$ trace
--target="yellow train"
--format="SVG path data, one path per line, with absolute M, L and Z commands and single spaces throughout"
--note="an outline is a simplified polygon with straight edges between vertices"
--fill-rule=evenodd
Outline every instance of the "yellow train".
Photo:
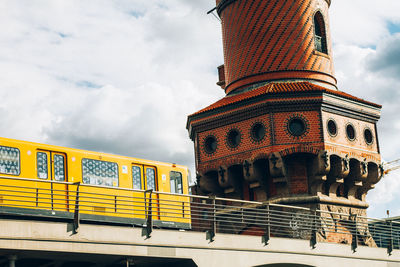
M 72 218 L 78 214 L 81 220 L 139 225 L 145 224 L 151 216 L 153 226 L 186 229 L 190 229 L 190 201 L 188 191 L 189 169 L 184 166 L 109 154 L 35 143 L 4 138 L 0 138 L 0 214 L 40 216 L 59 218 Z

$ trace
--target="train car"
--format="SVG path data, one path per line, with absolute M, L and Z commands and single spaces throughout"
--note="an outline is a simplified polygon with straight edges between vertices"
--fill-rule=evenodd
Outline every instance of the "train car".
M 56 218 L 73 218 L 74 214 L 79 214 L 81 220 L 95 221 L 105 223 L 124 223 L 143 226 L 151 215 L 153 226 L 184 229 L 190 229 L 190 200 L 188 194 L 188 182 L 190 174 L 188 168 L 184 166 L 109 154 L 16 140 L 0 138 L 0 213 L 27 216 L 50 216 Z

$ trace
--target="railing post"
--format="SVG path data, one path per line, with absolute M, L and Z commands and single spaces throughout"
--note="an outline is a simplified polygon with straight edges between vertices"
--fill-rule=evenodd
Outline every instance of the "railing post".
M 12 255 L 8 256 L 9 263 L 9 267 L 14 267 L 16 266 L 15 262 L 16 264 L 17 256 L 15 255 Z
M 117 197 L 115 194 L 114 199 L 114 210 L 116 214 L 117 212 Z
M 266 225 L 265 232 L 262 238 L 262 241 L 265 246 L 268 245 L 270 238 L 271 233 L 270 222 L 270 206 L 271 205 L 267 204 L 266 209 Z
M 54 210 L 53 195 L 53 182 L 49 183 L 51 184 L 51 210 Z
M 208 240 L 213 243 L 216 231 L 216 201 L 215 196 L 210 196 L 210 197 L 212 201 L 212 209 L 211 213 L 212 217 L 211 229 L 206 231 L 206 240 Z
M 144 192 L 145 206 L 146 222 L 147 223 L 142 226 L 144 227 L 142 230 L 142 236 L 146 236 L 146 239 L 150 238 L 153 230 L 152 211 L 152 195 L 153 189 L 149 189 L 151 190 L 147 190 Z M 149 193 L 149 203 L 147 206 L 147 197 L 146 199 L 147 193 Z
M 39 188 L 36 188 L 36 207 L 40 206 L 39 205 Z
M 76 192 L 75 207 L 74 211 L 73 228 L 73 232 L 75 235 L 78 231 L 80 218 L 79 211 L 79 192 L 80 182 L 78 182 L 73 184 L 77 186 Z
M 311 233 L 310 246 L 314 249 L 316 248 L 317 240 L 317 210 L 313 210 L 313 216 L 311 228 Z
M 392 255 L 393 247 L 393 234 L 392 221 L 388 221 L 387 223 L 390 228 L 389 231 L 390 231 L 389 234 L 390 234 L 388 243 L 387 252 L 390 257 Z
M 357 222 L 357 214 L 353 214 L 355 215 L 350 215 L 351 218 L 354 218 L 353 228 L 352 239 L 352 243 L 351 245 L 353 252 L 356 252 L 358 245 L 358 232 L 357 227 L 358 229 Z

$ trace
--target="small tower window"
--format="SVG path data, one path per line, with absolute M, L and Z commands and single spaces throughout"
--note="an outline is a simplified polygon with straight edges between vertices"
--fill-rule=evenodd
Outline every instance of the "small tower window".
M 333 137 L 335 137 L 337 134 L 337 126 L 336 122 L 332 119 L 329 119 L 327 123 L 327 125 L 328 133 Z
M 263 140 L 265 136 L 266 132 L 266 129 L 263 123 L 259 122 L 256 122 L 251 128 L 251 137 L 255 142 L 259 142 Z
M 346 127 L 346 133 L 347 137 L 350 141 L 354 141 L 356 138 L 356 134 L 354 126 L 352 124 L 348 124 Z
M 206 153 L 208 154 L 212 154 L 216 151 L 217 147 L 217 139 L 212 135 L 211 135 L 207 137 L 206 138 L 204 142 L 204 148 Z
M 319 11 L 315 14 L 314 19 L 315 39 L 315 46 L 316 50 L 323 53 L 328 54 L 327 46 L 326 31 L 324 19 L 321 13 Z
M 297 137 L 303 135 L 306 131 L 307 130 L 305 122 L 300 118 L 296 118 L 298 117 L 291 119 L 288 124 L 288 129 L 289 131 L 292 135 Z
M 229 147 L 234 148 L 238 147 L 241 141 L 241 136 L 240 132 L 236 129 L 232 129 L 228 132 L 227 137 L 227 143 Z
M 373 136 L 372 131 L 368 128 L 367 127 L 364 131 L 364 136 L 365 142 L 369 145 L 371 145 L 373 142 Z

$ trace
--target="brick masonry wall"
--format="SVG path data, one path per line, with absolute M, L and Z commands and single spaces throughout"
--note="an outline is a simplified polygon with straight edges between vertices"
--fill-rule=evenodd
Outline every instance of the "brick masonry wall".
M 241 162 L 245 159 L 250 159 L 265 151 L 265 148 L 271 146 L 271 134 L 269 113 L 259 117 L 246 120 L 229 125 L 224 126 L 213 130 L 202 132 L 198 134 L 200 158 L 199 162 L 203 163 L 212 160 L 224 158 L 231 156 Z M 259 142 L 255 142 L 252 140 L 250 132 L 252 125 L 257 122 L 262 122 L 266 127 L 266 134 L 263 140 Z M 229 130 L 235 128 L 241 133 L 241 144 L 236 148 L 232 148 L 228 146 L 226 139 Z M 204 141 L 210 134 L 216 137 L 218 141 L 217 149 L 214 154 L 207 154 L 204 149 Z
M 252 1 L 236 0 L 229 5 L 221 12 L 224 53 L 226 88 L 227 93 L 241 86 L 245 85 L 248 77 L 248 83 L 276 78 L 276 71 L 287 72 L 282 78 L 292 78 L 297 75 L 295 71 L 308 71 L 309 73 L 302 72 L 301 77 L 308 76 L 335 85 L 333 64 L 331 58 L 331 45 L 329 24 L 328 5 L 325 0 L 285 0 Z M 317 11 L 321 12 L 325 20 L 328 54 L 316 52 L 313 16 Z M 268 72 L 271 76 L 265 76 Z M 314 77 L 312 73 L 318 76 Z
M 324 136 L 326 141 L 325 149 L 334 154 L 343 155 L 347 154 L 351 157 L 360 158 L 360 159 L 367 158 L 367 160 L 379 161 L 380 157 L 378 149 L 378 143 L 376 133 L 376 125 L 373 123 L 359 120 L 347 117 L 326 112 L 323 112 L 322 115 Z M 337 126 L 337 135 L 332 137 L 329 133 L 327 124 L 329 120 L 334 120 Z M 355 140 L 352 141 L 347 138 L 346 127 L 349 124 L 353 125 L 355 130 Z M 372 133 L 373 141 L 370 145 L 365 141 L 364 133 L 365 129 L 369 129 Z
M 327 242 L 340 243 L 347 244 L 351 244 L 352 242 L 352 235 L 346 226 L 343 225 L 339 222 L 337 222 L 337 232 L 326 232 L 326 237 L 325 241 Z
M 302 112 L 287 112 L 267 114 L 254 118 L 245 120 L 211 130 L 198 133 L 197 146 L 198 151 L 197 156 L 198 169 L 200 172 L 218 167 L 223 165 L 227 166 L 235 164 L 240 164 L 245 160 L 252 160 L 261 157 L 267 158 L 271 152 L 279 152 L 287 150 L 286 154 L 290 154 L 296 152 L 316 152 L 323 147 L 319 111 L 304 111 Z M 291 118 L 302 118 L 306 123 L 306 133 L 299 137 L 295 137 L 288 132 L 288 123 Z M 251 127 L 256 123 L 263 123 L 266 127 L 266 135 L 261 141 L 257 142 L 251 138 Z M 227 134 L 232 129 L 237 129 L 241 134 L 241 144 L 236 148 L 231 148 L 227 143 Z M 206 154 L 204 147 L 205 139 L 210 135 L 214 136 L 218 141 L 217 150 L 212 154 Z

